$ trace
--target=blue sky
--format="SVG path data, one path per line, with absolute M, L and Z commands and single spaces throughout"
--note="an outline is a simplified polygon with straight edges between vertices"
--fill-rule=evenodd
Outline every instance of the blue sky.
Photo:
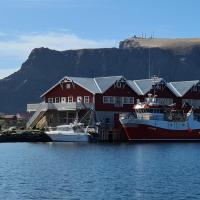
M 119 41 L 131 36 L 145 33 L 150 36 L 153 33 L 155 37 L 168 38 L 177 38 L 200 37 L 200 28 L 199 24 L 200 14 L 199 10 L 200 4 L 200 0 L 0 0 L 0 78 L 4 77 L 20 68 L 22 63 L 26 60 L 30 52 L 34 48 L 43 46 L 59 50 L 86 48 L 112 47 L 117 46 Z

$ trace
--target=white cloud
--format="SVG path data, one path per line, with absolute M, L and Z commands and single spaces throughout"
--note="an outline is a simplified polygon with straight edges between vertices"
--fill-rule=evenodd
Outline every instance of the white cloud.
M 73 49 L 92 48 L 100 48 L 113 47 L 117 46 L 117 41 L 113 40 L 96 40 L 86 39 L 76 36 L 78 35 L 68 33 L 66 32 L 50 32 L 46 33 L 23 34 L 15 36 L 13 39 L 6 39 L 6 41 L 0 38 L 0 59 L 5 57 L 12 58 L 12 57 L 16 59 L 21 60 L 22 62 L 26 60 L 28 56 L 32 49 L 39 47 L 48 47 L 48 48 L 62 51 L 63 50 Z M 0 71 L 0 77 L 4 77 L 3 76 L 2 74 L 6 74 L 10 71 L 12 74 L 12 70 L 6 70 L 5 68 L 5 71 Z M 9 66 L 0 66 L 0 68 L 4 68 Z M 13 62 L 12 65 L 13 67 Z
M 35 34 L 19 35 L 16 39 L 12 40 L 2 41 L 0 39 L 0 55 L 11 56 L 18 56 L 22 57 L 27 56 L 27 55 L 33 48 L 42 47 L 47 47 L 51 49 L 62 50 L 72 49 L 93 48 L 113 47 L 117 45 L 117 41 L 113 40 L 96 40 L 84 39 L 77 36 L 73 34 L 65 33 L 57 33 L 51 32 L 49 33 L 39 34 Z

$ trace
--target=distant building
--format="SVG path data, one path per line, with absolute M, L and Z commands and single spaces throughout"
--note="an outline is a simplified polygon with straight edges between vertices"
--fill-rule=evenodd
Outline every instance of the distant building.
M 16 126 L 21 128 L 24 127 L 25 127 L 26 123 L 28 120 L 28 116 L 25 112 L 25 114 L 5 114 L 1 113 L 0 116 L 0 127 L 3 128 L 7 128 L 12 126 Z M 29 117 L 30 119 L 30 116 Z

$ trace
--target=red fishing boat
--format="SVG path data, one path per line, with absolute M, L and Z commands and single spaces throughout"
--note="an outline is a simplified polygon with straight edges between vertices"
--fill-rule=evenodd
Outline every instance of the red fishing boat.
M 121 113 L 120 117 L 120 121 L 122 125 L 129 140 L 179 140 L 200 140 L 200 121 L 199 117 L 195 115 L 192 107 L 187 104 L 178 107 L 178 106 L 174 104 L 167 106 L 159 105 L 156 100 L 156 96 L 149 95 L 147 99 L 146 97 L 146 101 L 142 103 L 138 102 L 134 107 L 132 113 L 126 114 Z

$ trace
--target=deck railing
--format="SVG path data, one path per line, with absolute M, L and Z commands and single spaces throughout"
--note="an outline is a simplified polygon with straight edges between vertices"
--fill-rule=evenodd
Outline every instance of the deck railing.
M 61 111 L 70 110 L 74 110 L 89 109 L 93 108 L 94 104 L 92 103 L 83 103 L 85 104 L 81 103 L 74 102 L 58 103 L 46 103 L 42 102 L 44 103 L 32 104 L 27 104 L 27 111 L 30 112 L 34 112 L 38 110 L 40 108 L 42 110 L 56 110 Z

